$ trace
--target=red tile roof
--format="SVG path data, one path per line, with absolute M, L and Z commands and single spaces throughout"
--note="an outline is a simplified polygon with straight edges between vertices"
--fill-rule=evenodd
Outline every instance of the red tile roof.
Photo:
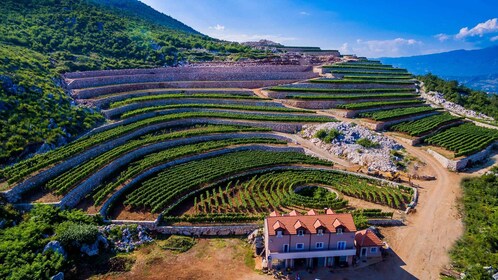
M 382 246 L 384 244 L 383 243 L 380 238 L 376 235 L 370 230 L 368 229 L 356 232 L 355 237 L 355 242 L 357 246 L 362 247 Z
M 279 216 L 279 213 L 276 211 L 274 211 L 270 213 L 270 216 L 274 217 L 275 216 Z
M 335 214 L 335 213 L 332 209 L 328 208 L 327 210 L 326 208 L 326 214 Z
M 312 209 L 308 211 L 307 214 L 308 215 L 316 215 L 317 213 Z
M 272 225 L 274 226 L 272 226 L 274 230 L 276 230 L 280 228 L 283 229 L 285 229 L 285 226 L 278 221 L 277 222 Z
M 321 225 L 324 229 L 324 233 L 330 232 L 335 233 L 338 226 L 344 226 L 344 232 L 355 232 L 356 230 L 352 215 L 348 213 L 332 214 L 308 215 L 298 215 L 293 211 L 295 215 L 271 216 L 266 218 L 267 227 L 269 229 L 269 235 L 276 235 L 275 230 L 280 227 L 284 230 L 284 234 L 297 234 L 297 228 L 302 227 L 306 228 L 306 233 L 317 234 L 317 228 Z
M 291 216 L 296 216 L 300 215 L 296 210 L 292 210 L 289 214 Z

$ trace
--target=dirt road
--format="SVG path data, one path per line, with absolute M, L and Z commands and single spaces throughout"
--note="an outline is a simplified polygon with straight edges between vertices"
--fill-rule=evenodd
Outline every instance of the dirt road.
M 461 197 L 460 181 L 466 175 L 448 171 L 421 147 L 415 147 L 399 142 L 403 144 L 408 153 L 427 164 L 424 173 L 436 176 L 438 180 L 432 181 L 413 181 L 420 186 L 417 212 L 407 216 L 406 226 L 402 227 L 385 228 L 381 231 L 385 236 L 385 240 L 396 254 L 388 257 L 383 263 L 352 272 L 336 273 L 335 276 L 348 278 L 377 279 L 422 279 L 439 279 L 440 270 L 450 263 L 448 252 L 462 233 L 463 227 L 457 208 L 457 200 Z M 351 168 L 352 164 L 328 153 L 307 140 L 295 135 L 291 138 L 296 140 L 299 144 L 317 154 L 339 163 L 338 165 Z M 396 140 L 396 137 L 390 137 Z
M 427 164 L 427 171 L 437 177 L 437 181 L 426 182 L 418 181 L 414 182 L 421 186 L 419 200 L 416 213 L 408 216 L 406 227 L 386 229 L 382 232 L 386 235 L 386 240 L 399 258 L 388 258 L 388 265 L 402 265 L 397 275 L 388 274 L 390 279 L 409 279 L 414 277 L 421 279 L 439 279 L 439 273 L 444 266 L 448 265 L 450 261 L 448 253 L 454 243 L 461 235 L 463 231 L 463 226 L 457 209 L 458 201 L 461 195 L 460 181 L 464 175 L 448 171 L 443 167 L 421 147 L 415 147 L 404 145 L 408 152 Z

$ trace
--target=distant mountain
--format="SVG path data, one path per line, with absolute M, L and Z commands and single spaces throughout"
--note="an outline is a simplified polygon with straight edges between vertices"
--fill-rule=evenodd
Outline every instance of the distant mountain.
M 477 50 L 459 50 L 441 53 L 408 57 L 390 58 L 378 58 L 384 63 L 406 68 L 412 73 L 420 75 L 428 73 L 432 73 L 447 79 L 455 79 L 464 84 L 470 87 L 490 92 L 498 92 L 498 46 L 495 46 Z

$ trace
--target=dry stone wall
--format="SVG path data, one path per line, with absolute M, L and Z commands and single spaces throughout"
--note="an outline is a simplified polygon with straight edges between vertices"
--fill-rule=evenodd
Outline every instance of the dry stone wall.
M 95 98 L 104 95 L 128 92 L 132 91 L 156 89 L 179 88 L 183 89 L 192 88 L 258 88 L 294 82 L 296 80 L 254 80 L 250 81 L 183 81 L 163 82 L 141 83 L 125 84 L 83 89 L 77 89 L 72 91 L 73 98 L 82 99 Z
M 147 107 L 178 104 L 212 104 L 235 105 L 252 106 L 275 107 L 284 107 L 280 103 L 276 103 L 271 101 L 257 100 L 247 100 L 223 99 L 195 98 L 189 99 L 185 99 L 175 99 L 157 100 L 141 102 L 135 103 L 112 109 L 107 110 L 103 110 L 102 112 L 106 118 L 115 118 L 127 112 Z
M 204 72 L 200 73 L 177 72 L 173 73 L 147 74 L 96 77 L 72 80 L 67 83 L 67 89 L 78 89 L 90 87 L 97 87 L 111 85 L 137 83 L 157 82 L 180 81 L 231 81 L 254 80 L 302 80 L 316 77 L 316 74 L 312 72 L 245 72 L 239 73 L 235 72 L 223 73 Z
M 472 164 L 478 162 L 485 160 L 489 155 L 495 152 L 498 147 L 498 140 L 485 149 L 472 155 L 459 159 L 453 160 L 449 159 L 435 151 L 431 149 L 428 149 L 428 153 L 430 154 L 445 167 L 452 171 L 460 171 Z
M 158 152 L 165 149 L 185 145 L 209 141 L 229 139 L 236 139 L 262 137 L 269 138 L 274 138 L 289 141 L 291 141 L 284 137 L 268 133 L 227 133 L 229 134 L 208 135 L 193 137 L 182 139 L 172 140 L 154 144 L 137 149 L 114 160 L 104 167 L 87 178 L 72 190 L 61 200 L 60 205 L 66 207 L 73 208 L 87 195 L 102 183 L 106 177 L 118 171 L 131 162 L 152 153 Z
M 96 77 L 108 76 L 129 75 L 152 74 L 159 74 L 176 73 L 180 72 L 185 73 L 236 73 L 259 72 L 303 72 L 312 71 L 312 66 L 290 65 L 269 65 L 247 66 L 240 65 L 238 66 L 232 66 L 224 67 L 226 66 L 190 67 L 168 67 L 144 69 L 129 69 L 107 70 L 88 71 L 67 73 L 63 75 L 67 79 L 72 79 Z
M 309 88 L 332 89 L 368 89 L 383 88 L 381 89 L 388 88 L 402 88 L 415 89 L 415 83 L 407 84 L 388 84 L 374 83 L 376 82 L 370 83 L 356 83 L 350 82 L 352 83 L 298 83 L 290 85 L 293 88 L 305 88 L 303 89 Z
M 276 147 L 260 145 L 249 145 L 247 146 L 233 147 L 186 157 L 175 160 L 169 162 L 149 169 L 141 173 L 141 174 L 134 178 L 117 191 L 108 199 L 106 201 L 101 208 L 100 212 L 104 218 L 106 217 L 108 211 L 119 198 L 135 186 L 146 178 L 156 173 L 169 167 L 188 162 L 218 156 L 232 152 L 253 150 L 277 152 L 299 152 L 304 153 L 303 148 L 293 147 Z M 83 198 L 85 194 L 82 192 L 78 192 L 75 196 L 65 201 L 61 201 L 61 205 L 68 207 L 74 207 L 79 199 Z
M 98 99 L 87 99 L 89 100 L 81 99 L 77 101 L 80 103 L 85 104 L 87 103 L 94 106 L 101 108 L 107 108 L 111 103 L 121 101 L 127 99 L 138 97 L 159 95 L 170 94 L 196 94 L 200 93 L 205 94 L 223 94 L 240 95 L 249 96 L 254 94 L 252 90 L 238 90 L 216 89 L 183 89 L 179 90 L 175 89 L 161 89 L 159 90 L 152 90 L 140 91 L 129 93 L 125 93 L 107 96 L 104 96 Z
M 23 181 L 3 194 L 9 202 L 14 203 L 21 199 L 23 194 L 33 189 L 38 187 L 80 163 L 91 159 L 115 147 L 123 144 L 132 139 L 151 132 L 166 128 L 185 125 L 206 124 L 214 124 L 237 125 L 260 127 L 265 127 L 282 132 L 294 132 L 300 130 L 302 126 L 301 124 L 294 124 L 263 122 L 236 121 L 220 119 L 198 118 L 183 119 L 155 124 L 142 128 L 136 130 L 130 133 L 89 149 L 85 152 L 68 159 Z M 116 126 L 116 124 L 102 126 L 94 130 L 87 134 L 89 136 Z
M 365 102 L 376 101 L 401 101 L 407 99 L 395 98 L 378 98 L 374 99 L 348 99 L 326 100 L 321 100 L 317 99 L 315 100 L 293 99 L 282 100 L 283 103 L 292 106 L 305 109 L 328 109 L 337 107 L 338 105 L 345 104 Z M 273 93 L 270 93 L 270 97 L 275 98 Z M 288 93 L 285 95 L 289 95 L 292 93 Z M 284 98 L 286 97 L 281 97 Z

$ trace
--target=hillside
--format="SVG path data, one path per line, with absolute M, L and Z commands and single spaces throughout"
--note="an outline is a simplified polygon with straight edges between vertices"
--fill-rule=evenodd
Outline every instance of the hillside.
M 202 61 L 216 59 L 226 59 L 233 55 L 240 57 L 253 55 L 252 50 L 248 47 L 233 43 L 224 42 L 205 36 L 169 17 L 156 12 L 140 2 L 132 0 L 124 1 L 88 1 L 82 0 L 20 1 L 6 0 L 0 7 L 0 60 L 0 164 L 24 157 L 40 148 L 46 150 L 61 145 L 90 128 L 104 118 L 88 109 L 74 106 L 60 86 L 59 73 L 74 71 L 119 68 L 139 68 L 181 64 L 190 61 Z
M 147 20 L 162 26 L 176 30 L 192 34 L 199 35 L 203 35 L 189 26 L 169 16 L 155 10 L 149 6 L 137 0 L 90 0 L 96 3 L 112 8 L 115 8 L 120 13 L 125 14 Z
M 475 50 L 459 50 L 441 53 L 408 57 L 390 58 L 379 58 L 384 63 L 406 68 L 415 74 L 420 75 L 432 73 L 447 79 L 455 79 L 464 84 L 475 89 L 491 92 L 498 92 L 498 88 L 496 80 L 496 76 L 498 73 L 498 46 Z

